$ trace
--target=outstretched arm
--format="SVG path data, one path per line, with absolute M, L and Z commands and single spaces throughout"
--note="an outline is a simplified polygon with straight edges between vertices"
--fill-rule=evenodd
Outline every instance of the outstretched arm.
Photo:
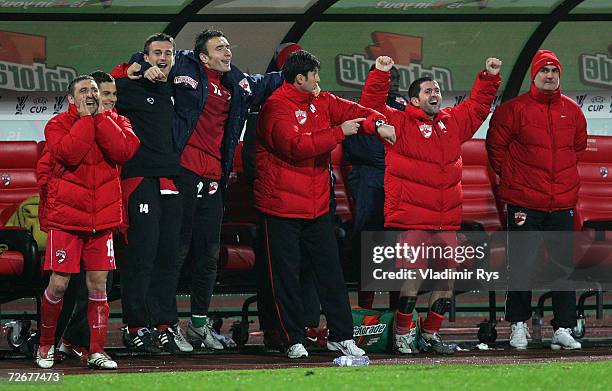
M 393 60 L 387 56 L 379 56 L 376 60 L 376 68 L 369 72 L 366 82 L 362 91 L 361 99 L 359 103 L 364 106 L 378 111 L 388 117 L 392 116 L 394 109 L 386 105 L 390 83 L 390 70 L 394 64 Z
M 325 153 L 331 152 L 345 137 L 345 131 L 342 126 L 335 126 L 315 132 L 301 133 L 294 117 L 282 107 L 265 104 L 259 116 L 259 121 L 257 129 L 258 138 L 268 147 L 274 150 L 281 158 L 293 161 L 299 161 L 315 157 Z M 347 133 L 356 133 L 358 125 L 354 122 L 345 126 Z
M 491 106 L 494 100 L 501 81 L 499 74 L 502 62 L 496 58 L 488 58 L 485 63 L 485 69 L 479 73 L 470 92 L 469 98 L 456 107 L 452 109 L 453 116 L 452 117 L 460 131 L 459 137 L 462 142 L 469 140 L 482 124 L 490 113 Z
M 356 119 L 362 119 L 358 123 L 358 130 L 362 133 L 370 135 L 379 135 L 382 140 L 391 144 L 395 143 L 396 139 L 394 127 L 387 124 L 387 118 L 379 112 L 373 109 L 368 108 L 356 103 L 336 96 L 332 94 L 328 94 L 330 100 L 329 109 L 329 114 L 332 125 Z
M 239 81 L 239 85 L 247 92 L 250 94 L 248 101 L 248 107 L 261 106 L 265 101 L 283 82 L 281 72 L 269 72 L 271 73 L 259 74 L 244 74 L 244 78 Z

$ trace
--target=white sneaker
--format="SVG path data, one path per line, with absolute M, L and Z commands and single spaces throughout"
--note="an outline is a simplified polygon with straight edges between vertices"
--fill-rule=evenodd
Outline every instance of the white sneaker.
M 328 350 L 335 351 L 341 351 L 344 355 L 349 356 L 361 356 L 365 355 L 365 351 L 358 347 L 355 343 L 353 339 L 350 339 L 338 342 L 334 342 L 328 341 L 327 346 Z
M 213 328 L 210 329 L 212 337 L 221 343 L 225 349 L 234 348 L 238 347 L 237 346 L 236 342 L 230 337 L 217 333 L 215 329 Z
M 173 333 L 174 342 L 181 352 L 193 352 L 193 347 L 186 339 L 178 323 L 171 328 L 170 328 L 172 335 Z
M 212 334 L 213 329 L 211 325 L 207 323 L 201 327 L 194 327 L 190 321 L 187 332 L 187 336 L 196 347 L 201 346 L 212 349 L 219 350 L 223 350 L 224 348 L 220 341 L 214 338 Z
M 558 328 L 555 332 L 551 341 L 551 350 L 558 350 L 563 349 L 568 350 L 581 349 L 581 343 L 575 340 L 571 333 L 571 328 Z
M 287 357 L 293 359 L 304 358 L 308 358 L 308 352 L 305 348 L 302 343 L 298 343 L 293 345 L 287 350 Z
M 413 333 L 412 331 L 417 329 L 411 329 L 410 333 L 406 334 L 395 334 L 395 350 L 401 354 L 410 354 L 419 353 L 416 345 L 416 333 Z
M 531 338 L 528 328 L 525 322 L 516 322 L 511 325 L 511 329 L 510 346 L 517 349 L 526 349 L 528 345 L 528 338 Z
M 38 366 L 43 369 L 48 369 L 52 367 L 54 363 L 54 352 L 55 348 L 54 345 L 45 345 L 43 346 L 39 346 L 36 352 L 36 356 L 35 361 Z
M 112 370 L 117 369 L 117 363 L 109 357 L 106 353 L 102 352 L 97 352 L 89 355 L 87 362 L 89 367 L 95 369 Z

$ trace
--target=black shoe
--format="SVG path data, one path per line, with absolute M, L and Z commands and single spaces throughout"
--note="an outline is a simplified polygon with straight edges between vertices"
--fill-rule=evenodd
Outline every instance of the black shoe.
M 162 351 L 158 346 L 148 328 L 142 328 L 136 332 L 138 333 L 129 333 L 127 337 L 130 340 L 124 342 L 128 348 L 135 352 L 156 353 L 161 353 Z
M 263 334 L 264 346 L 266 350 L 285 352 L 287 349 L 286 344 L 285 344 L 279 331 L 275 330 L 264 330 Z
M 120 328 L 121 332 L 122 330 L 122 342 L 125 347 L 129 349 L 135 348 L 134 347 L 134 343 L 132 339 L 129 334 L 127 325 Z
M 180 348 L 178 346 L 175 341 L 174 334 L 170 328 L 166 329 L 154 330 L 154 334 L 161 345 L 163 350 L 172 354 L 177 354 L 181 352 Z

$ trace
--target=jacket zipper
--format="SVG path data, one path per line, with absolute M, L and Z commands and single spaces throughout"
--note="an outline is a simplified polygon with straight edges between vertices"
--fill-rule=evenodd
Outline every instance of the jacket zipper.
M 93 203 L 92 224 L 93 229 L 92 232 L 94 235 L 96 232 L 96 225 L 95 221 L 96 215 L 96 200 L 95 196 L 96 192 L 96 171 L 94 163 L 93 165 L 92 163 L 93 181 L 92 197 Z M 91 151 L 95 153 L 95 149 Z
M 548 97 L 547 112 L 547 128 L 551 142 L 551 154 L 552 162 L 551 166 L 550 187 L 550 198 L 549 211 L 552 211 L 553 202 L 554 194 L 554 186 L 555 164 L 555 153 L 556 149 L 555 140 L 552 130 L 552 125 L 551 112 L 550 112 L 552 96 Z

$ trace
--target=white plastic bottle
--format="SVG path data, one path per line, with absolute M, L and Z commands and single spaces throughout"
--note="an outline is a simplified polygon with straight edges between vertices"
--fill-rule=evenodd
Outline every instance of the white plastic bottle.
M 333 359 L 333 363 L 338 366 L 369 366 L 369 356 L 341 356 Z

